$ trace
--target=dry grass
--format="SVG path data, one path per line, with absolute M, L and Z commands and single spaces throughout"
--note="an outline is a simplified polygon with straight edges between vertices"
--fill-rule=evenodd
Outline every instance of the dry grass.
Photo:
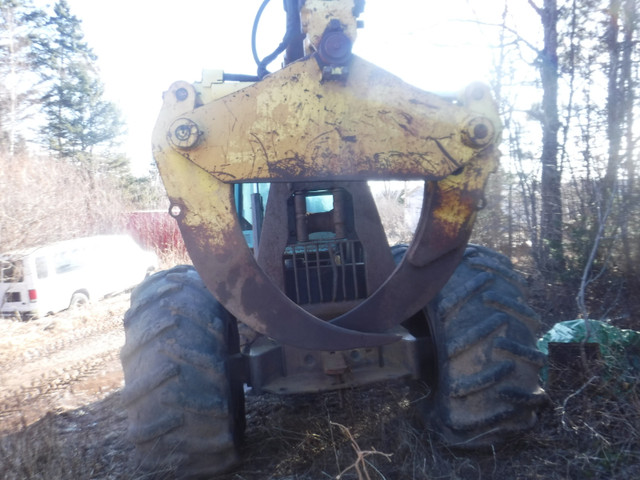
M 533 430 L 503 446 L 483 451 L 450 450 L 442 445 L 434 434 L 417 419 L 417 399 L 422 393 L 401 383 L 381 384 L 366 388 L 312 395 L 284 396 L 267 395 L 247 397 L 248 426 L 246 442 L 242 449 L 244 463 L 233 473 L 220 476 L 219 480 L 305 480 L 338 479 L 344 480 L 491 479 L 621 479 L 640 478 L 640 378 L 627 370 L 590 378 L 586 383 L 573 390 L 550 390 L 550 404 L 540 412 L 540 420 Z M 49 414 L 39 422 L 0 440 L 0 477 L 10 479 L 144 478 L 129 462 L 132 446 L 125 440 L 126 420 L 117 394 L 86 407 L 57 415 Z
M 188 254 L 186 250 L 178 249 L 172 249 L 159 252 L 159 260 L 160 266 L 159 270 L 166 270 L 178 265 L 192 265 L 192 261 Z
M 90 180 L 85 170 L 51 158 L 22 157 L 13 159 L 6 156 L 0 156 L 0 188 L 3 200 L 0 204 L 0 251 L 4 252 L 49 243 L 54 241 L 114 231 L 114 221 L 125 208 L 120 193 L 109 179 L 98 176 Z
M 312 480 L 324 478 L 357 479 L 508 479 L 527 478 L 564 479 L 568 478 L 617 479 L 640 478 L 640 405 L 638 396 L 639 378 L 626 375 L 623 383 L 616 377 L 597 377 L 574 391 L 550 391 L 550 404 L 541 411 L 538 425 L 530 432 L 506 445 L 483 451 L 464 451 L 447 449 L 415 416 L 416 405 L 412 403 L 413 394 L 405 387 L 397 384 L 305 397 L 253 399 L 249 404 L 250 421 L 245 455 L 246 463 L 235 473 L 224 477 L 225 480 L 291 479 Z
M 550 401 L 539 413 L 539 422 L 530 432 L 494 449 L 475 451 L 452 450 L 442 445 L 436 435 L 419 419 L 420 399 L 429 393 L 428 388 L 396 382 L 315 395 L 279 396 L 273 395 L 247 396 L 247 430 L 242 452 L 243 464 L 231 473 L 219 476 L 217 480 L 316 480 L 329 479 L 352 480 L 492 479 L 501 480 L 526 479 L 640 479 L 640 372 L 630 361 L 623 357 L 617 364 L 597 369 L 582 382 L 573 386 L 553 385 L 548 388 Z M 117 393 L 75 410 L 48 414 L 39 421 L 0 439 L 0 479 L 147 479 L 131 462 L 133 446 L 126 439 L 126 417 Z M 164 264 L 188 263 L 188 258 L 167 257 Z M 15 327 L 26 328 L 25 323 L 14 323 Z
M 114 394 L 99 402 L 79 409 L 58 414 L 49 413 L 40 420 L 16 433 L 0 437 L 0 478 L 8 480 L 39 479 L 53 480 L 62 479 L 111 479 L 134 478 L 135 471 L 128 463 L 131 447 L 124 439 L 125 414 L 120 407 L 119 394 Z

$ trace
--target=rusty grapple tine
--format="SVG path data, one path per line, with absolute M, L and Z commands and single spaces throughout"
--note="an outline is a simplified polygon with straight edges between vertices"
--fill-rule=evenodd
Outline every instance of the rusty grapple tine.
M 456 267 L 466 245 L 487 178 L 496 165 L 496 140 L 499 136 L 497 112 L 486 89 L 475 87 L 466 95 L 463 108 L 416 89 L 367 62 L 354 58 L 347 84 L 323 83 L 316 61 L 312 58 L 294 63 L 262 81 L 203 105 L 205 95 L 186 82 L 176 82 L 165 95 L 165 102 L 152 137 L 154 155 L 170 199 L 172 215 L 177 219 L 190 256 L 207 287 L 231 313 L 256 331 L 289 345 L 308 349 L 337 350 L 384 345 L 399 338 L 382 332 L 412 316 L 437 293 Z M 428 178 L 420 223 L 413 242 L 400 266 L 372 295 L 355 308 L 329 323 L 319 319 L 292 302 L 270 279 L 257 264 L 245 240 L 237 218 L 231 182 L 264 181 L 298 181 L 306 179 L 365 180 L 371 175 L 376 178 Z M 298 124 L 289 111 L 298 108 L 309 121 Z M 380 135 L 359 135 L 374 128 Z M 306 141 L 297 134 L 303 130 Z
M 478 171 L 472 162 L 459 174 L 441 181 L 426 183 L 420 220 L 413 240 L 405 257 L 390 277 L 365 301 L 352 310 L 331 321 L 334 325 L 365 332 L 382 332 L 409 318 L 423 308 L 441 289 L 449 279 L 462 258 L 471 233 L 477 210 L 483 198 L 484 181 L 479 182 Z M 495 157 L 491 151 L 486 151 L 479 160 L 495 166 Z M 480 177 L 486 179 L 489 171 Z M 453 208 L 455 215 L 450 214 Z
M 379 289 L 359 306 L 330 323 L 325 322 L 313 316 L 294 303 L 277 288 L 257 264 L 247 245 L 235 215 L 232 186 L 220 182 L 191 162 L 182 158 L 184 172 L 191 183 L 181 186 L 190 193 L 180 198 L 172 197 L 172 210 L 179 223 L 182 234 L 193 261 L 207 286 L 221 303 L 238 318 L 257 331 L 283 343 L 309 349 L 328 350 L 341 350 L 382 345 L 398 340 L 396 336 L 378 333 L 398 324 L 418 311 L 434 296 L 448 279 L 460 260 L 470 234 L 477 203 L 476 195 L 460 195 L 447 179 L 429 185 L 416 238 L 402 263 Z M 456 221 L 439 217 L 450 195 L 461 201 L 459 207 L 468 209 L 469 215 L 456 216 Z M 476 173 L 470 167 L 467 172 L 455 177 L 454 182 Z M 199 215 L 201 211 L 216 211 L 219 215 L 205 218 Z M 426 235 L 435 229 L 440 235 Z M 191 203 L 188 199 L 195 199 L 199 204 Z
M 181 173 L 191 181 L 175 187 L 188 190 L 188 194 L 180 198 L 172 198 L 171 212 L 176 218 L 189 253 L 205 284 L 214 295 L 231 313 L 258 332 L 273 338 L 283 343 L 309 349 L 330 350 L 344 350 L 361 347 L 371 347 L 391 343 L 399 338 L 394 335 L 369 333 L 346 329 L 323 321 L 308 313 L 289 299 L 272 282 L 257 264 L 247 245 L 235 215 L 232 186 L 220 182 L 192 162 L 182 158 Z M 199 215 L 201 211 L 214 212 L 219 214 L 205 218 Z M 194 199 L 199 203 L 193 204 L 187 199 Z

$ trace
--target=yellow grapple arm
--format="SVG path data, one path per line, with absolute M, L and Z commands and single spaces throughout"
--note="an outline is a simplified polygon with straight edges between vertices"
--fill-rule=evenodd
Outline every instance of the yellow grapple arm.
M 488 88 L 480 84 L 469 85 L 454 103 L 421 90 L 351 53 L 351 46 L 355 40 L 359 2 L 352 0 L 306 0 L 300 11 L 300 23 L 305 36 L 305 56 L 256 82 L 224 82 L 221 73 L 209 72 L 200 83 L 175 82 L 166 93 L 153 136 L 153 152 L 171 202 L 171 213 L 178 221 L 191 258 L 209 289 L 228 310 L 255 330 L 288 344 L 323 350 L 337 350 L 385 344 L 397 338 L 384 332 L 422 308 L 439 290 L 453 272 L 468 240 L 477 210 L 481 204 L 488 174 L 496 168 L 500 121 Z M 235 211 L 233 184 L 251 182 L 362 181 L 393 179 L 425 179 L 424 204 L 420 222 L 407 256 L 389 278 L 359 306 L 329 322 L 316 318 L 285 296 L 257 264 L 244 239 Z M 406 285 L 424 285 L 420 292 Z

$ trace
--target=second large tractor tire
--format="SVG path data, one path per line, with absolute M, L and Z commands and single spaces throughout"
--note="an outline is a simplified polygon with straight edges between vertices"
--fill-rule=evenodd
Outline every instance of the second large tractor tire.
M 448 445 L 466 448 L 476 448 L 502 443 L 513 434 L 529 429 L 536 423 L 536 411 L 547 397 L 539 385 L 539 371 L 546 357 L 536 349 L 535 342 L 539 326 L 538 316 L 526 303 L 524 279 L 514 271 L 508 258 L 485 247 L 470 245 L 466 250 L 463 260 L 445 286 L 428 307 L 428 311 L 437 351 L 437 384 L 428 409 L 432 426 Z
M 435 356 L 435 367 L 427 364 L 425 371 L 433 372 L 428 381 L 431 392 L 424 404 L 424 413 L 432 429 L 446 445 L 463 448 L 480 448 L 503 443 L 513 435 L 531 428 L 536 422 L 538 409 L 546 400 L 546 395 L 539 385 L 539 371 L 547 358 L 535 346 L 539 325 L 538 315 L 526 304 L 526 287 L 524 279 L 514 269 L 508 258 L 485 247 L 469 245 L 460 264 L 444 287 L 425 309 Z M 391 248 L 396 263 L 401 261 L 407 250 L 407 245 L 398 245 Z
M 189 478 L 208 477 L 227 470 L 238 464 L 237 447 L 244 430 L 244 400 L 242 383 L 232 378 L 228 360 L 238 349 L 237 323 L 208 291 L 192 266 L 181 266 L 150 276 L 133 291 L 130 309 L 125 316 L 126 343 L 120 354 L 126 380 L 122 398 L 129 417 L 129 437 L 135 445 L 140 468 L 153 478 Z

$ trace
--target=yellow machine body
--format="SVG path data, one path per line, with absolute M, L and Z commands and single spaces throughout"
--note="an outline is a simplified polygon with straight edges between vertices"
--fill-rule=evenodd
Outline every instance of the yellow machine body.
M 452 272 L 469 237 L 489 173 L 496 168 L 501 123 L 487 86 L 473 83 L 453 102 L 409 85 L 397 77 L 350 53 L 356 26 L 353 2 L 306 1 L 300 13 L 307 55 L 257 82 L 225 82 L 221 71 L 207 72 L 200 83 L 175 82 L 166 93 L 153 136 L 153 153 L 192 260 L 210 290 L 226 308 L 255 331 L 296 347 L 336 350 L 393 343 L 398 337 L 386 332 L 424 306 L 438 291 Z M 425 180 L 424 210 L 406 259 L 367 299 L 330 321 L 317 317 L 288 298 L 256 261 L 245 241 L 236 211 L 233 190 L 235 184 L 261 182 L 309 185 L 313 182 L 359 182 L 395 179 Z M 404 296 L 399 291 L 414 292 L 416 282 L 429 286 L 418 293 Z M 326 62 L 339 58 L 336 64 Z

